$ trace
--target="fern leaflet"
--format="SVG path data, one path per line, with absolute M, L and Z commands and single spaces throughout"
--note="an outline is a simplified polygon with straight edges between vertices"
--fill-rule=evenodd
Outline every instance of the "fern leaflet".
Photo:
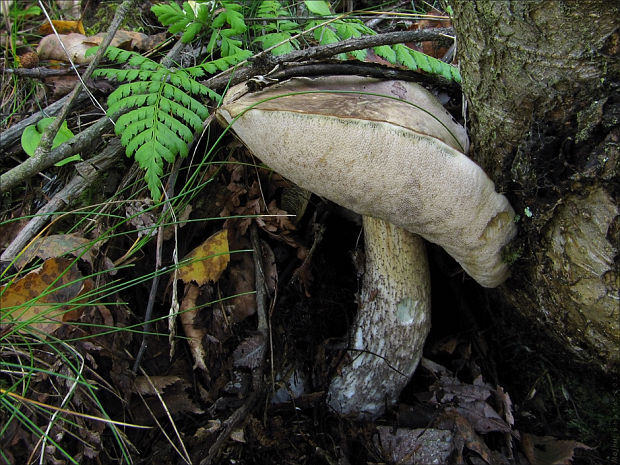
M 461 83 L 461 77 L 458 68 L 435 58 L 414 50 L 402 44 L 390 46 L 386 45 L 372 48 L 376 54 L 393 64 L 400 64 L 412 70 L 420 70 L 430 74 L 440 75 L 451 81 Z M 355 38 L 365 35 L 373 35 L 377 33 L 358 20 L 346 19 L 339 19 L 322 26 L 322 21 L 311 21 L 306 25 L 305 30 L 319 26 L 314 32 L 314 37 L 321 45 L 337 42 L 351 38 Z M 328 16 L 332 14 L 327 1 L 306 0 L 305 4 L 309 11 L 320 16 Z M 358 60 L 364 61 L 367 54 L 366 50 L 348 52 Z M 340 59 L 346 59 L 346 55 L 341 54 Z
M 214 99 L 220 98 L 217 93 L 195 80 L 193 71 L 169 69 L 134 52 L 130 52 L 111 47 L 106 52 L 107 57 L 120 63 L 128 62 L 139 68 L 119 70 L 110 68 L 96 70 L 95 75 L 102 76 L 128 82 L 120 85 L 108 98 L 108 115 L 112 116 L 127 108 L 132 109 L 118 118 L 115 128 L 115 133 L 121 137 L 121 142 L 126 149 L 127 156 L 133 156 L 145 172 L 145 178 L 153 198 L 158 199 L 160 195 L 160 178 L 163 172 L 163 161 L 173 163 L 177 155 L 184 157 L 188 155 L 188 146 L 193 139 L 194 133 L 202 128 L 202 123 L 208 116 L 208 108 L 196 97 L 205 96 Z M 200 65 L 206 73 L 208 64 Z M 228 63 L 234 62 L 237 57 L 228 59 Z

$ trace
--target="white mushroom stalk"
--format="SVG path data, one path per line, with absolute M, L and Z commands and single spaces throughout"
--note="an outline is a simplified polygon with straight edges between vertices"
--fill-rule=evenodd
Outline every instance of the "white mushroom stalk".
M 424 246 L 416 234 L 444 248 L 483 287 L 496 287 L 509 276 L 508 266 L 501 259 L 501 249 L 515 236 L 514 212 L 506 198 L 495 191 L 494 185 L 482 169 L 467 157 L 468 141 L 465 131 L 430 93 L 416 84 L 403 81 L 387 81 L 355 76 L 328 76 L 319 78 L 295 78 L 254 93 L 246 93 L 245 84 L 231 88 L 217 116 L 223 124 L 232 124 L 232 129 L 248 148 L 267 165 L 303 188 L 363 215 L 367 261 L 359 312 L 351 332 L 352 340 L 348 363 L 333 380 L 329 390 L 328 402 L 337 412 L 373 418 L 381 414 L 386 406 L 394 403 L 417 366 L 430 325 L 430 286 Z

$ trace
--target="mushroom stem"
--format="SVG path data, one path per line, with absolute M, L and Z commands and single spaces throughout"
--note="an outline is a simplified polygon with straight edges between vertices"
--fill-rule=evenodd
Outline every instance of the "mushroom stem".
M 430 326 L 430 278 L 425 246 L 421 237 L 380 219 L 363 216 L 366 263 L 358 313 L 351 329 L 350 358 L 330 384 L 327 400 L 330 406 L 340 414 L 352 414 L 373 419 L 383 413 L 385 406 L 393 404 L 417 367 Z

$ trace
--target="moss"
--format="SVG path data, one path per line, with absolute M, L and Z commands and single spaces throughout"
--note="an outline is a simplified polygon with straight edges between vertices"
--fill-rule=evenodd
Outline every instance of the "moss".
M 116 8 L 111 8 L 97 0 L 95 0 L 86 13 L 83 19 L 84 25 L 88 36 L 107 31 L 113 19 L 116 12 Z M 139 32 L 145 32 L 144 14 L 148 12 L 150 14 L 149 10 L 144 11 L 145 5 L 139 5 L 139 7 L 130 9 L 120 25 L 119 29 L 124 30 L 129 30 Z
M 513 246 L 512 244 L 507 245 L 502 251 L 502 261 L 509 265 L 511 265 L 518 261 L 523 255 L 523 248 L 521 245 L 517 246 Z

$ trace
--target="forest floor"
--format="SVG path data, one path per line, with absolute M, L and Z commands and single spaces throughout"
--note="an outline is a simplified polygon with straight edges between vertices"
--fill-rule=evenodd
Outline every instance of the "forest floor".
M 432 279 L 432 329 L 425 346 L 423 360 L 397 402 L 374 422 L 337 416 L 325 403 L 327 390 L 348 345 L 347 332 L 357 308 L 363 244 L 360 218 L 314 195 L 296 203 L 299 192 L 289 182 L 257 164 L 255 158 L 228 133 L 214 146 L 223 130 L 212 123 L 191 148 L 189 157 L 169 170 L 163 179 L 165 186 L 190 186 L 191 194 L 176 198 L 173 213 L 150 199 L 141 172 L 128 157 L 119 156 L 69 205 L 63 205 L 17 259 L 1 263 L 0 391 L 0 464 L 52 463 L 56 464 L 177 463 L 295 464 L 438 463 L 495 464 L 618 464 L 620 408 L 612 380 L 568 355 L 534 323 L 495 302 L 495 291 L 482 289 L 439 247 L 428 245 Z M 43 14 L 20 15 L 20 43 L 3 42 L 0 137 L 17 124 L 63 97 L 76 83 L 72 72 L 51 77 L 43 70 L 59 69 L 45 60 L 30 68 L 41 73 L 16 72 L 14 57 L 33 58 L 35 42 L 26 42 L 27 33 L 45 23 Z M 4 253 L 38 214 L 76 177 L 75 163 L 49 167 L 2 194 L 0 214 L 0 253 Z M 158 49 L 152 57 L 165 55 L 173 45 L 146 7 L 137 13 L 146 50 Z M 87 99 L 68 114 L 67 127 L 77 135 L 101 119 L 102 112 Z M 0 141 L 0 173 L 6 173 L 28 159 L 20 140 Z M 92 1 L 80 11 L 85 25 L 93 28 L 110 3 Z M 80 153 L 83 160 L 99 154 L 115 139 L 111 129 Z M 259 333 L 257 286 L 263 286 L 268 333 Z M 96 100 L 102 103 L 116 84 L 102 80 L 89 83 Z M 205 266 L 190 271 L 178 266 L 178 261 L 192 252 Z M 456 117 L 461 113 L 459 91 L 448 96 Z M 12 37 L 16 30 L 4 14 L 2 36 Z M 230 259 L 216 265 L 210 257 L 230 252 Z M 182 312 L 173 331 L 169 311 Z M 17 2 L 23 10 L 36 2 Z M 209 152 L 208 162 L 199 162 Z

